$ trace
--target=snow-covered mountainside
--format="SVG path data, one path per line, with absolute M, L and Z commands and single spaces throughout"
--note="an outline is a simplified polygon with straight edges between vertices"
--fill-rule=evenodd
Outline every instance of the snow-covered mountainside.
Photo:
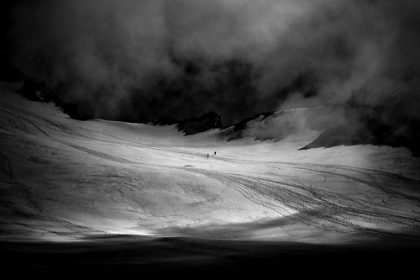
M 321 106 L 299 108 L 269 113 L 264 113 L 255 115 L 233 126 L 222 131 L 221 134 L 229 141 L 249 137 L 262 141 L 268 140 L 279 141 L 290 137 L 295 141 L 300 137 L 302 141 L 310 141 L 311 139 L 306 137 L 313 137 L 314 134 L 322 132 L 325 129 L 332 126 L 334 122 L 340 115 L 342 111 L 340 107 L 329 105 Z
M 10 65 L 0 64 L 0 82 L 3 82 L 3 86 L 10 87 L 10 84 L 16 84 L 11 90 L 19 94 L 27 99 L 32 101 L 43 102 L 51 102 L 61 109 L 64 113 L 68 115 L 74 119 L 82 119 L 79 113 L 77 105 L 67 103 L 62 100 L 55 95 L 51 89 L 46 85 L 45 81 L 39 81 L 33 78 L 27 76 L 15 67 Z
M 361 238 L 389 238 L 419 240 L 420 163 L 404 148 L 394 149 L 389 147 L 359 146 L 298 151 L 299 147 L 314 140 L 320 132 L 306 128 L 308 124 L 295 123 L 296 117 L 318 115 L 326 109 L 322 107 L 292 110 L 269 115 L 263 120 L 247 123 L 244 132 L 252 136 L 226 142 L 221 136 L 224 131 L 212 130 L 188 136 L 171 126 L 157 126 L 97 120 L 79 121 L 70 118 L 51 103 L 29 101 L 12 92 L 13 84 L 1 84 L 0 103 L 0 238 L 10 240 L 22 239 L 73 240 L 112 234 L 127 234 L 141 236 L 195 236 L 217 239 L 240 239 L 297 241 L 311 243 L 344 243 Z M 260 129 L 258 125 L 267 121 L 267 126 L 283 125 L 285 132 Z M 278 141 L 254 141 L 253 137 L 277 137 Z M 315 121 L 310 128 L 322 122 Z

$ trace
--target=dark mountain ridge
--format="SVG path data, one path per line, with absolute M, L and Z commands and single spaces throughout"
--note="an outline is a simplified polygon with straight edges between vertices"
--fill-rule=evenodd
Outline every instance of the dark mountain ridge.
M 282 111 L 256 114 L 239 122 L 235 125 L 225 129 L 220 133 L 229 141 L 248 136 L 254 136 L 256 140 L 273 140 L 278 141 L 295 132 L 302 118 L 307 128 L 318 131 L 323 131 L 315 140 L 300 149 L 325 148 L 343 145 L 357 145 L 361 144 L 384 145 L 395 147 L 405 147 L 412 151 L 414 156 L 420 156 L 420 63 L 413 63 L 408 65 L 385 72 L 376 76 L 369 80 L 354 92 L 349 100 L 341 105 L 315 107 L 299 113 Z M 16 68 L 9 65 L 0 65 L 0 81 L 11 83 L 21 82 L 21 87 L 17 93 L 30 100 L 38 102 L 52 102 L 73 119 L 84 120 L 79 113 L 77 105 L 68 104 L 57 97 L 45 82 L 28 77 Z M 223 129 L 221 117 L 213 111 L 197 117 L 193 117 L 180 121 L 169 116 L 159 118 L 149 124 L 156 125 L 175 125 L 178 130 L 184 132 L 187 136 L 213 129 Z
M 214 112 L 209 112 L 205 114 L 198 117 L 192 117 L 183 121 L 179 121 L 173 118 L 169 117 L 162 117 L 155 120 L 150 124 L 162 126 L 167 125 L 176 125 L 177 130 L 184 132 L 186 136 L 206 131 L 210 129 L 222 128 L 222 124 L 220 116 Z
M 38 82 L 38 80 L 28 77 L 15 67 L 10 65 L 0 65 L 0 81 L 8 83 L 22 83 L 22 87 L 15 92 L 29 100 L 39 102 L 52 102 L 71 118 L 79 120 L 85 120 L 80 116 L 77 105 L 70 104 L 65 102 L 56 96 L 52 90 L 46 85 L 45 81 Z

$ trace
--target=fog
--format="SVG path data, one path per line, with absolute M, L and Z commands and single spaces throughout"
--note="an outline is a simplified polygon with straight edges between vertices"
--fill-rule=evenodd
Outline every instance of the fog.
M 11 51 L 2 60 L 19 67 L 26 74 L 47 82 L 61 99 L 79 105 L 79 113 L 86 118 L 99 118 L 139 122 L 147 122 L 163 115 L 181 119 L 214 111 L 220 114 L 224 125 L 229 125 L 256 113 L 306 105 L 343 102 L 368 79 L 387 70 L 418 60 L 420 56 L 418 33 L 420 26 L 419 14 L 420 4 L 416 1 L 323 0 L 268 0 L 264 1 L 236 0 L 200 0 L 196 1 L 176 0 L 157 0 L 127 1 L 98 0 L 76 1 L 57 0 L 53 1 L 18 1 L 8 8 L 9 21 L 6 29 Z

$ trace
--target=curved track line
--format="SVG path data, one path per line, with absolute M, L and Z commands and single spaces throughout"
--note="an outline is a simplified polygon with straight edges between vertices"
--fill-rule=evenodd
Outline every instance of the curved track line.
M 420 219 L 412 215 L 405 216 L 401 214 L 396 214 L 367 205 L 353 198 L 324 190 L 320 190 L 292 182 L 279 181 L 263 178 L 223 172 L 205 170 L 194 168 L 183 169 L 194 173 L 201 174 L 213 179 L 220 181 L 228 187 L 235 189 L 248 199 L 264 207 L 271 209 L 281 215 L 290 215 L 291 218 L 308 225 L 323 229 L 332 230 L 340 232 L 365 234 L 382 237 L 393 237 L 419 238 L 420 234 L 404 234 L 401 229 L 408 229 L 419 224 Z M 345 175 L 346 179 L 359 181 L 370 186 L 378 187 L 370 182 L 364 181 L 352 176 Z M 315 170 L 322 174 L 330 174 L 327 172 Z M 287 208 L 297 212 L 297 214 L 291 213 Z M 360 224 L 367 223 L 372 226 L 364 226 Z M 261 197 L 265 197 L 270 200 L 262 200 Z M 382 229 L 374 228 L 379 225 Z
M 58 223 L 65 227 L 67 229 L 79 235 L 83 235 L 87 232 L 105 233 L 103 231 L 97 230 L 87 227 L 79 225 L 74 224 L 68 221 L 49 214 L 45 212 L 41 205 L 34 199 L 29 187 L 21 183 L 15 178 L 13 173 L 12 166 L 9 159 L 4 155 L 0 152 L 0 180 L 4 182 L 12 185 L 23 197 L 26 201 L 27 205 L 35 212 L 53 222 Z

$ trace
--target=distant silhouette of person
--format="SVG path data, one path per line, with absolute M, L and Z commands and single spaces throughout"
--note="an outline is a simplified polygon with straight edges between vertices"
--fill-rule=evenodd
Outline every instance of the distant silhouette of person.
M 209 158 L 209 154 L 207 154 L 207 160 Z
M 214 155 L 216 155 L 216 151 L 215 150 Z

